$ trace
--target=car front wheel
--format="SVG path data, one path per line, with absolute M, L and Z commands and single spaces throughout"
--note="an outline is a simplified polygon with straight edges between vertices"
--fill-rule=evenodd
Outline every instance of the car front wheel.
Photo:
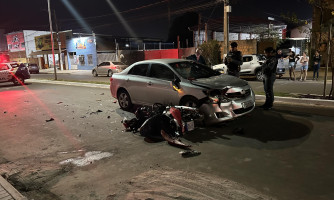
M 97 73 L 95 69 L 93 72 L 93 76 L 96 77 L 99 75 Z
M 264 76 L 261 70 L 258 70 L 256 73 L 256 79 L 259 81 L 263 81 L 264 77 Z
M 107 76 L 110 77 L 111 77 L 113 73 L 112 70 L 109 70 Z
M 127 91 L 123 89 L 119 91 L 117 96 L 118 102 L 120 106 L 123 110 L 125 110 L 129 111 L 132 107 L 132 103 L 129 95 Z

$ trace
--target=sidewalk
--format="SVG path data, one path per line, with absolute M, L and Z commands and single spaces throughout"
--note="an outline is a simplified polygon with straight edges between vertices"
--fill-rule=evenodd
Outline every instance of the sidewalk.
M 323 81 L 325 76 L 325 72 L 326 68 L 323 68 L 323 67 L 319 69 L 319 77 L 318 81 Z M 307 80 L 312 80 L 313 78 L 313 70 L 309 69 L 307 72 Z M 300 70 L 296 70 L 295 73 L 296 81 L 299 80 L 300 80 L 300 76 L 301 72 Z M 282 79 L 288 79 L 289 77 L 289 69 L 286 68 L 285 74 L 283 75 Z M 332 78 L 331 79 L 332 75 L 332 72 L 330 68 L 328 70 L 327 76 L 327 80 L 331 80 Z M 316 78 L 316 73 L 315 76 Z M 293 75 L 292 76 L 293 78 Z
M 59 74 L 66 74 L 81 73 L 91 73 L 91 70 L 61 70 L 57 69 L 56 73 Z M 51 68 L 47 69 L 41 69 L 39 70 L 40 74 L 54 74 L 54 68 Z
M 10 184 L 1 176 L 0 177 L 0 200 L 27 200 L 27 198 L 22 195 Z

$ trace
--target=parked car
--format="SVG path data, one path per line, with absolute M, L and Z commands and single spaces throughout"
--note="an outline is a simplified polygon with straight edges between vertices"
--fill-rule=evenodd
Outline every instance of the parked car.
M 13 85 L 18 85 L 22 83 L 24 83 L 25 79 L 29 79 L 30 78 L 30 74 L 28 69 L 27 67 L 23 65 L 19 65 L 18 63 L 1 63 L 0 66 L 0 83 L 7 82 L 12 82 L 15 84 Z
M 263 80 L 263 76 L 261 68 L 261 66 L 264 62 L 265 61 L 265 57 L 262 55 L 243 55 L 243 64 L 241 65 L 240 76 L 255 76 L 258 81 L 262 81 Z M 227 69 L 226 65 L 224 64 L 220 64 L 212 67 L 213 69 L 222 73 L 226 73 Z M 285 68 L 278 68 L 277 70 L 277 74 L 280 78 L 281 77 L 283 76 L 285 72 Z
M 110 77 L 114 73 L 118 73 L 122 71 L 129 66 L 121 62 L 115 61 L 106 61 L 108 62 L 103 62 L 98 65 L 94 68 L 93 68 L 92 72 L 93 76 L 106 75 Z
M 38 74 L 39 72 L 39 68 L 37 64 L 32 63 L 29 63 L 25 65 L 28 67 L 30 73 L 32 74 L 33 73 Z
M 181 59 L 158 59 L 142 61 L 133 64 L 120 73 L 113 74 L 110 80 L 110 85 L 111 95 L 118 100 L 120 107 L 125 110 L 131 110 L 133 104 L 142 105 L 151 105 L 158 103 L 165 105 L 179 105 L 184 106 L 197 107 L 204 116 L 206 124 L 217 123 L 247 114 L 253 110 L 255 105 L 255 96 L 249 84 L 244 80 L 229 75 L 225 75 L 193 61 Z

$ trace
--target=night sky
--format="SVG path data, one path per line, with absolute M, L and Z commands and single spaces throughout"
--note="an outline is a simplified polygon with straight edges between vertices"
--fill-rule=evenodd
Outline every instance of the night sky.
M 55 9 L 58 25 L 61 30 L 67 30 L 71 29 L 77 32 L 90 32 L 92 29 L 95 33 L 122 36 L 135 36 L 167 39 L 169 27 L 168 12 L 168 0 L 126 0 L 110 1 L 117 9 L 121 16 L 128 24 L 128 29 L 120 23 L 120 18 L 115 14 L 107 0 L 51 0 L 51 9 Z M 47 0 L 0 0 L 1 4 L 0 21 L 0 29 L 4 29 L 8 32 L 24 30 L 49 30 L 49 25 L 47 7 Z M 278 1 L 272 0 L 230 0 L 232 8 L 231 16 L 257 17 L 267 19 L 268 16 L 273 17 L 279 21 L 281 14 L 291 13 L 295 13 L 299 19 L 311 19 L 312 15 L 312 9 L 306 0 L 282 0 Z M 187 12 L 196 12 L 202 14 L 202 21 L 205 22 L 212 18 L 223 18 L 223 8 L 222 3 L 214 3 L 220 0 L 169 0 L 170 10 L 171 15 L 170 19 L 172 24 L 174 18 L 186 13 Z M 71 10 L 65 4 L 70 5 L 75 11 Z M 79 23 L 75 16 L 82 18 Z

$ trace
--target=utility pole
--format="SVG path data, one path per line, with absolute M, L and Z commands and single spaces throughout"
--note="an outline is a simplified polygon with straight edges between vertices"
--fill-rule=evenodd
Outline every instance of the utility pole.
M 56 28 L 57 39 L 58 45 L 59 55 L 59 59 L 60 69 L 63 70 L 63 63 L 61 49 L 61 42 L 59 38 L 59 33 L 57 21 L 55 9 L 53 9 L 55 22 Z
M 326 96 L 326 91 L 327 77 L 329 65 L 330 57 L 331 54 L 330 53 L 331 47 L 332 33 L 331 34 L 332 30 L 332 21 L 330 21 L 329 28 L 329 37 L 327 51 L 328 49 L 327 54 L 328 55 L 327 58 L 326 68 L 325 72 L 324 83 L 323 98 L 327 97 Z
M 57 80 L 57 75 L 55 63 L 54 47 L 53 35 L 52 22 L 51 16 L 50 5 L 50 0 L 47 0 L 48 6 L 49 19 L 50 29 L 51 37 L 52 53 L 53 57 L 54 69 L 55 80 Z
M 199 14 L 198 19 L 198 38 L 197 47 L 199 47 L 200 43 L 200 34 L 201 26 L 200 28 L 201 24 L 201 14 Z
M 207 23 L 205 23 L 205 42 L 209 41 L 208 40 L 208 39 L 207 36 L 208 38 L 207 33 Z
M 229 12 L 231 12 L 231 6 L 229 6 L 229 0 L 224 0 L 224 54 L 227 54 L 229 50 Z

